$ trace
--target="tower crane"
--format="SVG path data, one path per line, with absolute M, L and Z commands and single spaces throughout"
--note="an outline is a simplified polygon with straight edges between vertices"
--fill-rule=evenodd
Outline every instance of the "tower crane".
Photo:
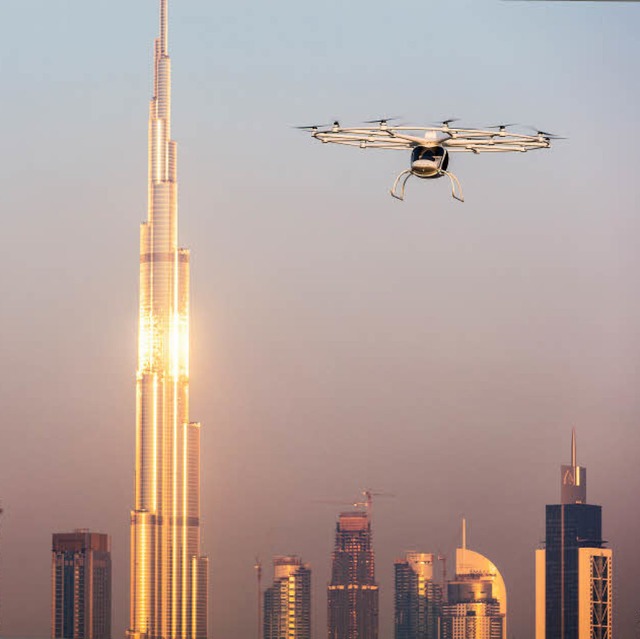
M 395 497 L 395 494 L 382 491 L 378 491 L 371 489 L 366 489 L 361 492 L 361 499 L 357 501 L 341 501 L 319 500 L 314 500 L 318 503 L 349 506 L 363 509 L 368 515 L 370 520 L 372 516 L 373 497 Z

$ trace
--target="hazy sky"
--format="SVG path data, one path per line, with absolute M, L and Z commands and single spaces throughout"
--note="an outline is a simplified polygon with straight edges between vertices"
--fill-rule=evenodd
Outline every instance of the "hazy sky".
M 393 560 L 406 550 L 451 551 L 459 542 L 459 517 L 469 517 L 469 546 L 494 560 L 508 583 L 510 635 L 533 639 L 533 552 L 544 536 L 544 506 L 559 499 L 559 465 L 568 461 L 571 426 L 578 428 L 578 460 L 588 468 L 590 501 L 604 505 L 604 534 L 615 551 L 616 636 L 631 638 L 638 615 L 640 451 L 639 127 L 640 4 L 510 3 L 493 0 L 248 1 L 172 0 L 170 37 L 174 69 L 174 136 L 180 144 L 181 242 L 193 250 L 192 418 L 202 422 L 204 550 L 211 555 L 211 639 L 250 639 L 255 636 L 254 556 L 297 552 L 313 566 L 315 638 L 326 636 L 326 586 L 338 507 L 317 500 L 353 500 L 364 486 L 395 493 L 374 505 L 377 572 L 381 588 L 381 639 L 392 639 Z M 49 636 L 50 533 L 85 526 L 114 536 L 114 639 L 122 636 L 128 620 L 128 519 L 132 504 L 139 225 L 146 211 L 146 125 L 157 0 L 3 0 L 0 24 L 0 116 L 2 121 L 0 327 L 0 498 L 5 509 L 0 534 L 0 602 L 5 636 Z M 405 204 L 392 200 L 386 191 L 408 160 L 407 154 L 322 146 L 289 126 L 339 118 L 355 123 L 387 113 L 424 125 L 454 115 L 475 126 L 518 121 L 570 136 L 550 150 L 511 156 L 455 156 L 451 167 L 463 182 L 467 203 L 452 201 L 446 181 L 410 182 Z

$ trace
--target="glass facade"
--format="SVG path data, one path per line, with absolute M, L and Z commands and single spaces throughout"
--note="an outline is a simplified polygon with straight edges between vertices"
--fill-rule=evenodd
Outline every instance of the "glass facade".
M 408 553 L 406 559 L 396 561 L 394 566 L 395 572 L 395 639 L 439 639 L 439 618 L 441 613 L 442 599 L 442 587 L 433 581 L 433 569 L 434 555 L 424 553 Z
M 311 639 L 311 572 L 309 567 L 303 564 L 301 558 L 294 556 L 282 556 L 274 558 L 274 584 L 264 592 L 263 639 Z
M 602 548 L 601 506 L 576 503 L 571 504 L 547 505 L 546 510 L 546 543 L 545 564 L 546 586 L 545 609 L 547 639 L 582 639 L 579 634 L 579 548 Z
M 150 105 L 149 146 L 148 215 L 141 227 L 140 271 L 139 345 L 137 379 L 135 506 L 131 514 L 131 586 L 130 637 L 202 639 L 207 636 L 207 560 L 200 553 L 200 424 L 189 421 L 189 251 L 178 247 L 177 182 L 177 146 L 171 138 L 171 64 L 168 52 L 168 0 L 160 0 L 160 35 L 155 44 L 154 69 L 154 95 Z
M 463 522 L 463 547 L 456 550 L 456 577 L 447 583 L 447 601 L 442 606 L 441 629 L 440 639 L 507 639 L 507 596 L 505 584 L 501 574 L 495 565 L 488 558 L 466 547 L 466 527 Z
M 454 603 L 450 602 L 444 605 L 441 626 L 441 639 L 501 639 L 503 635 L 503 619 L 500 614 L 499 605 L 495 600 L 478 602 L 471 601 Z
M 602 539 L 602 510 L 600 506 L 587 504 L 587 469 L 577 464 L 575 429 L 571 443 L 571 464 L 561 466 L 561 504 L 546 505 L 546 532 L 545 547 L 536 550 L 536 639 L 612 639 L 612 606 L 613 602 L 612 579 L 612 550 L 603 547 L 605 543 Z
M 52 546 L 52 614 L 51 633 L 52 639 L 111 639 L 111 567 L 110 540 L 108 535 L 79 530 L 72 533 L 57 533 L 53 535 Z

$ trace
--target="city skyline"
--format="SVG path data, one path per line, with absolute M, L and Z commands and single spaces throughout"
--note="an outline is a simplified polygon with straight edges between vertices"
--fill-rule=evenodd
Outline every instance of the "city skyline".
M 533 564 L 530 553 L 544 536 L 543 506 L 556 489 L 557 452 L 573 424 L 582 438 L 580 458 L 589 467 L 593 501 L 606 507 L 605 537 L 616 547 L 616 578 L 622 590 L 615 621 L 629 634 L 636 623 L 632 581 L 640 565 L 633 548 L 637 517 L 624 502 L 621 489 L 636 492 L 638 324 L 637 149 L 619 140 L 636 138 L 637 4 L 458 2 L 436 7 L 353 3 L 334 21 L 321 21 L 311 8 L 278 1 L 267 9 L 242 2 L 218 7 L 197 0 L 174 7 L 172 38 L 177 80 L 174 118 L 181 143 L 182 239 L 195 251 L 191 414 L 203 420 L 203 550 L 215 559 L 213 633 L 221 638 L 256 625 L 233 612 L 256 604 L 252 557 L 295 551 L 313 566 L 316 591 L 325 588 L 334 511 L 313 501 L 350 499 L 368 485 L 397 494 L 376 504 L 374 518 L 382 626 L 393 626 L 393 560 L 407 548 L 451 549 L 461 514 L 474 523 L 474 547 L 500 565 L 510 589 L 510 633 L 525 639 L 532 633 Z M 1 172 L 5 215 L 2 328 L 5 369 L 2 375 L 2 546 L 0 554 L 3 627 L 9 634 L 46 635 L 49 623 L 48 542 L 50 532 L 84 526 L 113 533 L 115 578 L 126 585 L 132 477 L 137 261 L 134 225 L 144 218 L 145 126 L 150 64 L 147 45 L 155 35 L 155 3 L 51 3 L 8 0 L 2 34 L 3 83 L 0 89 L 7 137 Z M 435 120 L 456 115 L 469 122 L 521 121 L 570 136 L 541 162 L 522 156 L 516 169 L 494 158 L 481 168 L 471 157 L 459 167 L 471 199 L 462 211 L 450 208 L 446 194 L 420 189 L 400 213 L 385 192 L 402 159 L 359 162 L 349 153 L 319 157 L 288 125 L 337 115 L 355 120 L 379 117 L 378 111 Z M 408 20 L 443 26 L 455 17 L 464 45 L 435 28 L 428 41 L 388 31 L 398 12 Z M 128 625 L 127 587 L 114 594 L 114 626 L 120 635 Z M 242 170 L 247 157 L 270 159 L 250 177 Z M 313 616 L 317 634 L 326 622 L 322 596 Z M 497 37 L 477 34 L 477 20 L 485 20 Z M 584 157 L 608 157 L 608 171 Z M 511 73 L 527 81 L 506 91 Z M 345 30 L 357 18 L 363 31 Z M 78 489 L 79 476 L 92 490 Z

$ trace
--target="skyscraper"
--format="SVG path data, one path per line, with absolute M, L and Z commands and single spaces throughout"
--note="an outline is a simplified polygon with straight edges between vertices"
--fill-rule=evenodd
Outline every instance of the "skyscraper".
M 110 540 L 108 535 L 81 530 L 70 533 L 53 533 L 52 544 L 52 616 L 51 633 L 52 639 L 111 639 L 111 567 Z
M 612 551 L 603 547 L 602 532 L 602 510 L 600 506 L 587 504 L 586 469 L 577 465 L 575 430 L 573 431 L 571 446 L 571 465 L 561 465 L 561 505 L 546 505 L 546 537 L 545 548 L 536 550 L 536 639 L 612 639 Z
M 367 512 L 353 511 L 340 514 L 336 528 L 335 548 L 332 557 L 332 572 L 331 581 L 328 587 L 328 639 L 378 639 L 378 586 L 375 580 L 375 566 L 372 539 L 371 523 Z
M 0 633 L 2 630 L 2 603 L 0 599 Z M 0 517 L 1 517 L 3 513 L 3 509 L 1 506 L 0 508 Z M 1 541 L 1 536 L 0 539 Z
M 395 570 L 395 639 L 439 639 L 438 632 L 442 601 L 442 587 L 433 580 L 434 560 L 434 554 L 409 552 L 405 559 L 396 561 L 394 566 Z
M 129 635 L 133 639 L 204 639 L 207 634 L 207 559 L 200 554 L 200 425 L 189 421 L 189 251 L 178 246 L 177 187 L 177 147 L 171 136 L 171 69 L 168 51 L 168 0 L 160 0 L 160 34 L 154 43 L 154 94 L 150 105 L 148 203 L 147 220 L 141 224 L 140 259 L 139 342 L 137 381 L 135 483 L 135 504 L 131 516 L 131 602 Z
M 478 553 L 470 550 L 466 546 L 466 523 L 463 519 L 462 546 L 456 550 L 456 573 L 454 579 L 447 583 L 447 602 L 442 606 L 441 639 L 506 639 L 507 635 L 506 625 L 507 601 L 505 583 L 498 569 L 489 559 Z
M 274 560 L 274 583 L 264 592 L 264 610 L 263 633 L 264 639 L 310 639 L 311 633 L 311 571 L 308 565 L 304 565 L 298 556 L 276 556 Z

